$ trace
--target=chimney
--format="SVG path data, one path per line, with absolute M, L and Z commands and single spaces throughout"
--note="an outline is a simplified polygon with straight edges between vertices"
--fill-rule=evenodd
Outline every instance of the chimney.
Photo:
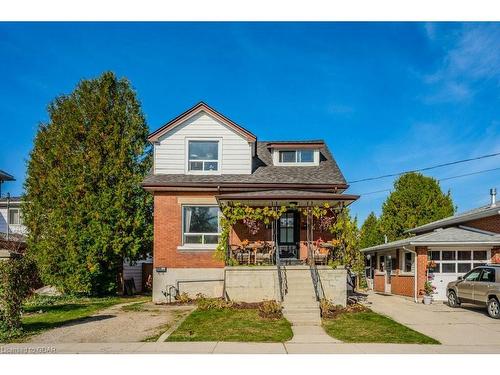
M 388 243 L 388 240 L 387 235 L 384 235 L 384 243 Z
M 490 189 L 491 203 L 491 207 L 496 207 L 496 188 L 492 188 Z

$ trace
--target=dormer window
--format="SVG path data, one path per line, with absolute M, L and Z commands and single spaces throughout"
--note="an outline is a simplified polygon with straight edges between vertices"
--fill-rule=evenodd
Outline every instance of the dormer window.
M 188 140 L 188 171 L 193 173 L 214 172 L 218 172 L 220 169 L 220 142 L 217 140 Z
M 277 150 L 278 157 L 277 160 L 277 164 L 286 165 L 317 165 L 319 161 L 319 154 L 317 150 L 311 149 L 300 149 L 298 150 Z

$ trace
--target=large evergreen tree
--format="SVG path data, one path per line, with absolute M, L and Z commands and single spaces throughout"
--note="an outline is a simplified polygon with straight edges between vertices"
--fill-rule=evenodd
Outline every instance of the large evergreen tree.
M 371 212 L 365 220 L 361 228 L 360 233 L 360 246 L 362 249 L 384 243 L 384 237 L 380 230 L 378 220 L 374 212 Z
M 140 185 L 141 181 L 151 165 L 151 157 L 147 142 L 148 129 L 138 99 L 127 79 L 118 79 L 112 72 L 106 72 L 98 78 L 81 81 L 71 94 L 58 97 L 48 106 L 49 121 L 39 126 L 28 164 L 24 213 L 25 222 L 29 230 L 28 244 L 30 253 L 34 256 L 42 279 L 46 284 L 53 285 L 68 293 L 107 294 L 117 290 L 117 276 L 124 258 L 134 258 L 149 250 L 152 242 L 152 204 L 150 195 L 144 192 Z
M 408 236 L 404 231 L 418 226 L 453 215 L 455 210 L 450 192 L 444 194 L 441 190 L 438 181 L 433 178 L 425 176 L 420 173 L 408 173 L 398 178 L 394 184 L 394 190 L 385 201 L 382 207 L 382 213 L 380 219 L 380 228 L 383 235 L 387 235 L 389 241 L 400 239 Z

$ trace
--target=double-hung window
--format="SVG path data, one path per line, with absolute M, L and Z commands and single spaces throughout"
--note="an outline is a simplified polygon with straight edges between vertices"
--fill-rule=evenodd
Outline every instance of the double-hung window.
M 408 273 L 413 272 L 414 254 L 410 252 L 404 252 L 403 263 L 403 268 L 402 266 L 403 272 Z
M 190 205 L 185 205 L 183 208 L 183 245 L 217 245 L 220 232 L 219 217 L 219 206 L 203 205 L 198 206 Z
M 188 171 L 193 172 L 216 172 L 220 170 L 220 165 L 219 140 L 188 140 Z

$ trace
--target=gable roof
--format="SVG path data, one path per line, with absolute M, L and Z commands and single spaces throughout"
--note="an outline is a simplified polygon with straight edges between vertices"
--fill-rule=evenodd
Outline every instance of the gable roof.
M 441 228 L 452 225 L 457 225 L 473 220 L 496 215 L 500 215 L 500 206 L 495 206 L 488 205 L 477 208 L 461 213 L 439 220 L 405 231 L 408 233 L 412 233 L 416 234 L 430 231 L 439 228 Z
M 432 246 L 461 245 L 500 245 L 500 235 L 492 233 L 476 230 L 472 228 L 462 227 L 450 227 L 450 228 L 438 230 L 431 232 L 404 239 L 366 248 L 360 251 L 364 252 L 384 250 L 400 248 L 404 246 Z
M 251 142 L 255 142 L 257 138 L 254 134 L 234 122 L 203 102 L 200 102 L 180 115 L 171 120 L 155 131 L 149 134 L 148 141 L 153 142 L 157 141 L 163 135 L 176 127 L 191 117 L 203 111 L 224 124 Z
M 323 188 L 332 188 L 347 189 L 348 186 L 345 179 L 336 162 L 325 143 L 321 141 L 323 145 L 319 148 L 320 154 L 320 161 L 318 166 L 277 166 L 273 165 L 272 155 L 268 144 L 276 142 L 264 141 L 258 141 L 256 149 L 256 155 L 253 160 L 252 174 L 193 175 L 191 174 L 169 174 L 155 175 L 151 172 L 144 180 L 142 184 L 144 187 L 179 186 L 197 186 L 202 187 L 211 185 L 216 186 L 221 186 L 235 184 L 245 184 L 250 185 L 255 184 L 288 186 L 289 187 L 293 186 L 310 187 L 314 188 L 321 184 Z M 309 141 L 300 141 L 304 143 Z

